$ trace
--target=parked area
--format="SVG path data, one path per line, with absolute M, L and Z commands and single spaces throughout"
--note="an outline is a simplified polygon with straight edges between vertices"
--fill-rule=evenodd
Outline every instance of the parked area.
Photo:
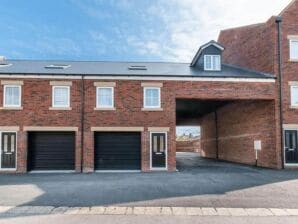
M 170 173 L 166 172 L 148 173 L 100 173 L 80 174 L 76 173 L 70 174 L 13 174 L 0 176 L 0 206 L 9 206 L 13 205 L 22 206 L 114 206 L 184 206 L 213 207 L 266 208 L 298 208 L 298 172 L 290 170 L 275 170 L 258 168 L 200 158 L 197 153 L 178 153 L 177 158 L 177 165 L 179 172 Z

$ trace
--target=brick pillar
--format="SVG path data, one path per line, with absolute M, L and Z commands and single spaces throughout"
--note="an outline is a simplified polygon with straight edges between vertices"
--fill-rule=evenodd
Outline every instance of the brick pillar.
M 87 172 L 86 173 L 95 171 L 94 170 L 94 132 L 90 131 L 85 131 L 84 134 L 84 140 L 83 165 L 83 172 Z
M 167 134 L 168 140 L 168 144 L 167 144 L 168 149 L 167 153 L 168 153 L 167 159 L 168 165 L 168 171 L 176 171 L 176 137 L 175 128 L 173 127 L 171 127 L 169 132 Z
M 149 172 L 150 170 L 150 133 L 147 131 L 143 131 L 141 134 L 141 168 L 142 172 Z
M 17 173 L 26 173 L 27 171 L 27 142 L 28 136 L 27 132 L 22 131 L 18 131 L 17 134 L 17 154 L 16 159 Z
M 77 172 L 81 172 L 81 158 L 82 160 L 81 155 L 82 155 L 81 152 L 81 133 L 82 132 L 79 131 L 75 132 L 75 171 Z

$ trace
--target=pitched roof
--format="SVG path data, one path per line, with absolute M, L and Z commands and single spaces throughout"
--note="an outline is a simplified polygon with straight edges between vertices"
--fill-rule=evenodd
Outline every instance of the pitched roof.
M 221 71 L 207 71 L 194 67 L 190 67 L 188 63 L 155 62 L 114 62 L 92 61 L 51 61 L 29 60 L 5 60 L 5 63 L 12 65 L 10 66 L 0 67 L 0 79 L 2 75 L 9 74 L 30 75 L 34 74 L 39 75 L 78 75 L 101 76 L 145 76 L 176 77 L 217 77 L 224 78 L 228 77 L 237 78 L 272 78 L 275 76 L 269 74 L 250 70 L 233 65 L 223 64 Z M 50 65 L 68 65 L 68 67 L 63 69 L 47 68 Z M 138 69 L 130 69 L 131 66 L 136 66 Z

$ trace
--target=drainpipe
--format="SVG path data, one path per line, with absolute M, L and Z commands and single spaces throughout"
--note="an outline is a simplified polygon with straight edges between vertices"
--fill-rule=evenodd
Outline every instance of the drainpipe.
M 219 151 L 218 136 L 218 119 L 217 112 L 216 108 L 214 112 L 215 116 L 215 130 L 216 146 L 216 158 L 218 161 L 219 157 Z
M 284 169 L 284 143 L 283 124 L 283 95 L 282 80 L 283 82 L 282 75 L 282 43 L 281 45 L 282 40 L 281 35 L 281 31 L 282 17 L 278 16 L 276 19 L 277 28 L 278 36 L 278 41 L 277 45 L 278 49 L 278 69 L 279 87 L 279 104 L 280 126 L 281 144 L 281 151 L 282 169 Z
M 84 110 L 85 104 L 84 100 L 85 96 L 84 77 L 84 75 L 82 75 L 81 78 L 81 106 L 80 110 L 81 114 L 79 115 L 81 115 L 80 120 L 81 118 L 81 154 L 80 158 L 81 168 L 81 172 L 83 172 L 83 165 L 84 149 Z

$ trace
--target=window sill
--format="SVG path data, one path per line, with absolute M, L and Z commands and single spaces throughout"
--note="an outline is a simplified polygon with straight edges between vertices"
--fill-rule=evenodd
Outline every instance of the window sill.
M 298 63 L 298 59 L 289 59 L 288 62 L 293 63 Z
M 0 107 L 1 110 L 23 110 L 23 107 Z
M 50 107 L 49 110 L 72 110 L 72 108 L 70 107 Z
M 163 108 L 142 108 L 142 111 L 163 111 Z
M 113 107 L 111 108 L 94 108 L 94 110 L 99 111 L 114 111 L 117 109 Z

